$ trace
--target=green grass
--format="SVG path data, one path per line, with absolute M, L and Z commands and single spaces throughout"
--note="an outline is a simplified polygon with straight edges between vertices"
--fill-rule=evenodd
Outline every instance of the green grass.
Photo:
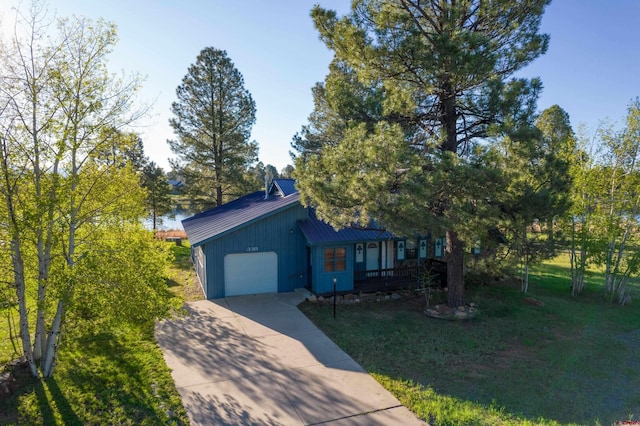
M 174 261 L 167 272 L 167 284 L 171 292 L 185 301 L 191 301 L 204 299 L 204 295 L 191 261 L 190 256 L 190 246 L 187 240 L 183 240 L 181 246 L 172 245 L 171 250 L 174 256 Z
M 93 333 L 89 332 L 71 337 L 61 351 L 55 376 L 47 380 L 24 379 L 20 390 L 9 398 L 0 402 L 0 424 L 85 425 L 120 424 L 125 425 L 188 424 L 188 419 L 168 369 L 153 336 L 152 326 L 143 327 Z
M 486 286 L 467 289 L 467 300 L 478 304 L 480 315 L 473 320 L 461 322 L 432 319 L 423 315 L 424 298 L 410 297 L 395 301 L 339 306 L 335 321 L 331 307 L 307 302 L 300 307 L 319 327 L 417 415 L 435 425 L 480 424 L 611 424 L 616 420 L 628 419 L 630 415 L 640 416 L 640 360 L 636 355 L 640 350 L 640 308 L 636 305 L 621 307 L 604 303 L 596 274 L 590 277 L 584 295 L 573 300 L 570 295 L 568 271 L 561 261 L 536 267 L 528 295 L 519 292 L 519 284 Z
M 172 378 L 153 335 L 153 324 L 126 327 L 122 326 L 113 330 L 93 330 L 90 324 L 75 324 L 64 337 L 54 378 L 46 380 L 36 380 L 29 377 L 21 378 L 20 389 L 10 397 L 0 400 L 0 424 L 59 425 L 100 425 L 107 424 L 130 425 L 183 425 L 189 422 Z M 188 246 L 173 246 L 171 249 L 177 259 L 167 271 L 166 280 L 168 288 L 173 294 L 183 300 L 192 300 L 203 297 L 191 268 Z M 19 355 L 14 352 L 8 336 L 7 310 L 0 311 L 0 366 Z M 21 342 L 16 341 L 19 350 Z M 14 315 L 17 322 L 17 311 Z

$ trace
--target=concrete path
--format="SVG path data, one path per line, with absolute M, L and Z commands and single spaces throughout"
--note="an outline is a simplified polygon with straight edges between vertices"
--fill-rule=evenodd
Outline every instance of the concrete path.
M 193 425 L 404 425 L 425 425 L 417 418 L 306 318 L 295 306 L 305 299 L 303 293 L 288 293 L 232 297 L 220 300 L 191 302 L 186 306 L 190 316 L 161 322 L 156 325 L 156 337 Z

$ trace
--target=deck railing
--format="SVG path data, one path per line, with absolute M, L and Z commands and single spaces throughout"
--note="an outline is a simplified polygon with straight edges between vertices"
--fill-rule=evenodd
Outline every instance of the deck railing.
M 358 271 L 354 272 L 354 290 L 365 292 L 388 291 L 406 288 L 418 288 L 422 286 L 426 271 L 430 271 L 431 279 L 431 283 L 438 286 L 446 287 L 446 263 L 441 261 L 434 260 L 430 260 L 419 267 L 417 266 L 406 266 L 395 268 L 370 271 Z

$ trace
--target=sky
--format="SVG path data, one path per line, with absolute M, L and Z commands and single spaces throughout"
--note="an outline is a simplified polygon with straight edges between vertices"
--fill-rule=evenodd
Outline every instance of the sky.
M 145 147 L 145 154 L 165 169 L 169 169 L 168 158 L 175 158 L 166 141 L 175 137 L 167 121 L 172 117 L 170 106 L 176 99 L 175 90 L 202 49 L 209 47 L 225 50 L 245 79 L 245 87 L 256 101 L 257 112 L 251 138 L 259 143 L 259 159 L 265 164 L 272 164 L 279 170 L 292 162 L 289 154 L 292 137 L 306 122 L 313 108 L 311 87 L 326 76 L 332 54 L 319 39 L 310 17 L 310 11 L 315 3 L 343 14 L 348 12 L 351 0 L 153 0 L 48 0 L 49 10 L 59 16 L 80 15 L 95 19 L 101 17 L 117 25 L 120 40 L 109 59 L 110 72 L 138 73 L 145 78 L 138 98 L 141 103 L 152 103 L 151 111 L 134 130 L 141 134 Z M 519 73 L 520 77 L 540 77 L 545 87 L 537 103 L 540 111 L 556 103 L 569 113 L 574 130 L 581 124 L 593 133 L 603 118 L 622 124 L 631 100 L 640 94 L 640 0 L 554 0 L 543 16 L 541 31 L 551 36 L 549 51 Z M 24 0 L 0 0 L 0 16 L 5 27 L 13 22 L 12 6 L 30 4 Z

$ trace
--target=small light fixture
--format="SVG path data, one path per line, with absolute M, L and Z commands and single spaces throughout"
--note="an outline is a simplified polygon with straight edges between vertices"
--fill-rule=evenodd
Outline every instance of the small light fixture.
M 290 228 L 289 232 L 290 234 L 294 234 L 294 229 L 292 228 Z

